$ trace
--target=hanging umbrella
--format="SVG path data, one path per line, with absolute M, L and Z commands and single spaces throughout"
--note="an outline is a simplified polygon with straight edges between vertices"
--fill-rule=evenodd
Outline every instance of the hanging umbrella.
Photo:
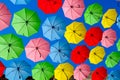
M 91 50 L 89 56 L 90 63 L 95 64 L 96 64 L 100 63 L 103 59 L 105 55 L 105 53 L 104 48 L 100 46 L 97 46 Z
M 64 35 L 64 36 L 68 42 L 68 43 L 77 44 L 83 40 L 85 36 L 86 32 L 86 29 L 83 23 L 77 22 L 72 22 L 71 24 L 66 27 L 66 31 Z
M 102 37 L 102 30 L 98 27 L 94 27 L 90 28 L 87 32 L 85 36 L 85 41 L 88 46 L 97 46 L 100 41 L 101 41 Z
M 11 18 L 11 14 L 7 7 L 4 3 L 0 3 L 0 31 L 8 27 L 9 27 L 10 22 Z
M 43 33 L 44 37 L 48 38 L 47 39 L 51 40 L 51 41 L 60 39 L 64 34 L 66 25 L 64 19 L 63 21 L 60 17 L 56 16 L 50 16 L 52 17 L 48 17 L 44 22 L 42 26 Z M 54 35 L 53 36 L 53 34 L 54 34 Z
M 97 3 L 95 3 L 90 5 L 89 5 L 85 12 L 84 16 L 85 20 L 86 23 L 90 25 L 93 25 L 99 22 L 103 14 L 103 9 L 101 5 Z
M 27 62 L 23 61 L 14 61 L 6 68 L 5 75 L 9 80 L 24 80 L 29 76 L 31 75 L 31 67 Z
M 35 62 L 42 61 L 40 60 L 45 60 L 48 55 L 50 51 L 50 46 L 48 42 L 42 38 L 36 38 L 31 40 L 30 40 L 28 44 L 26 45 L 25 49 L 27 58 Z
M 4 73 L 2 77 L 0 77 L 0 80 L 9 80 L 5 77 Z
M 32 70 L 32 75 L 33 79 L 38 80 L 48 80 L 53 76 L 54 72 L 54 66 L 47 62 L 40 62 L 42 63 L 38 63 Z
M 102 22 L 101 22 L 104 28 L 109 28 L 115 23 L 117 15 L 117 13 L 115 9 L 108 9 L 108 11 L 103 15 Z
M 0 77 L 2 77 L 4 72 L 5 68 L 4 64 L 0 61 Z
M 119 39 L 116 45 L 117 45 L 117 48 L 119 52 L 120 50 L 120 39 Z
M 117 25 L 120 30 L 120 14 L 117 18 Z
M 116 32 L 112 29 L 109 29 L 105 31 L 104 30 L 101 42 L 102 46 L 106 47 L 107 48 L 108 48 L 114 45 L 115 42 L 117 38 Z
M 71 49 L 68 43 L 64 41 L 65 42 L 61 41 L 59 41 L 57 42 L 51 46 L 50 53 L 49 55 L 53 62 L 62 63 L 69 59 L 69 54 L 70 56 Z
M 74 71 L 74 78 L 77 80 L 85 80 L 88 76 L 90 73 L 90 67 L 86 64 L 82 64 L 78 66 L 77 66 L 75 70 Z
M 82 16 L 84 9 L 85 9 L 84 0 L 65 0 L 62 7 L 65 17 L 70 18 L 68 19 L 74 20 Z
M 15 30 L 17 34 L 22 35 L 28 37 L 38 32 L 40 25 L 40 20 L 36 12 L 33 11 L 26 8 L 25 8 L 21 10 L 15 13 L 14 12 L 14 17 L 12 21 L 12 25 Z
M 105 63 L 108 68 L 112 68 L 118 64 L 120 60 L 120 53 L 118 52 L 112 52 L 112 53 L 108 55 L 106 60 Z
M 116 71 L 111 71 L 109 75 L 108 74 L 108 79 L 106 80 L 120 80 L 120 70 L 114 70 Z
M 24 5 L 28 4 L 31 0 L 9 0 L 15 5 Z
M 78 46 L 74 49 L 73 50 L 71 53 L 71 60 L 76 64 L 84 63 L 88 58 L 89 56 L 89 52 L 90 52 L 89 48 L 88 48 L 84 45 L 80 46 Z
M 1 35 L 0 38 L 0 57 L 6 60 L 9 60 L 14 58 L 18 58 L 21 54 L 24 49 L 24 46 L 22 42 L 22 39 L 13 34 L 4 34 L 6 35 Z
M 67 63 L 62 63 L 64 64 L 59 64 L 58 66 L 54 71 L 55 78 L 58 80 L 69 80 L 73 74 L 74 68 L 71 64 Z

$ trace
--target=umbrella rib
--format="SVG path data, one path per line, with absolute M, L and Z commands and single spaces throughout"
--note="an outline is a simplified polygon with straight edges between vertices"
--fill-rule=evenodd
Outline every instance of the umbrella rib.
M 27 19 L 30 20 L 32 18 L 35 13 L 35 12 Z
M 13 70 L 6 75 L 8 75 L 12 72 L 13 72 L 17 69 L 15 69 Z
M 6 22 L 2 19 L 0 17 L 0 20 L 4 22 L 6 24 L 8 23 Z

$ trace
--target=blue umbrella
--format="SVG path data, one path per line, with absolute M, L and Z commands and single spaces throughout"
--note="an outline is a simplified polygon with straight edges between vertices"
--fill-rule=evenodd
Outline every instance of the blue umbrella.
M 32 0 L 10 0 L 13 4 L 18 5 L 25 5 L 31 1 Z
M 29 76 L 31 75 L 31 67 L 30 66 L 27 62 L 23 61 L 15 61 L 11 63 L 6 69 L 5 74 L 6 78 L 8 78 L 10 80 L 24 80 Z
M 108 79 L 106 80 L 120 80 L 120 70 L 114 70 L 116 71 L 112 71 L 108 76 Z
M 69 59 L 70 55 L 71 49 L 68 43 L 66 42 L 59 41 L 57 42 L 51 46 L 50 50 L 50 54 L 49 55 L 53 62 L 60 63 L 62 63 Z
M 117 25 L 120 30 L 120 14 L 117 18 Z
M 66 24 L 65 26 L 65 21 L 60 18 L 61 17 L 55 16 L 51 16 L 53 17 L 48 17 L 43 24 L 42 27 L 44 37 L 45 37 L 52 41 L 55 40 L 59 39 L 64 35 Z

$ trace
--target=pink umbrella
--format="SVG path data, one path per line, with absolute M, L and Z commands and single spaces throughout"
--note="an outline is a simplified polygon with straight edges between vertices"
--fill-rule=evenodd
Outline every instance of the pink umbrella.
M 105 31 L 104 30 L 101 42 L 102 46 L 106 47 L 107 48 L 108 48 L 114 45 L 114 41 L 115 42 L 117 38 L 116 33 L 114 30 L 110 29 L 109 29 Z
M 8 27 L 10 23 L 11 18 L 11 14 L 8 9 L 4 3 L 0 3 L 0 30 L 2 30 Z
M 50 47 L 48 42 L 42 38 L 38 38 L 30 40 L 26 47 L 25 48 L 27 58 L 35 62 L 36 62 L 46 59 L 46 58 L 48 55 L 50 51 Z
M 90 67 L 86 64 L 82 64 L 77 67 L 76 68 L 74 72 L 74 78 L 77 80 L 84 80 L 89 76 L 90 72 Z
M 69 18 L 73 20 L 74 20 L 82 16 L 84 9 L 85 9 L 84 2 L 83 0 L 65 0 L 62 7 L 65 17 Z

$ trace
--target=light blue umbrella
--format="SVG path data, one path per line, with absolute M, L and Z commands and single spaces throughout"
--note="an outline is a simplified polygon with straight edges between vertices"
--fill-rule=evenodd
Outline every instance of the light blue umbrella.
M 8 78 L 10 80 L 24 80 L 29 76 L 31 75 L 31 68 L 29 64 L 27 62 L 23 61 L 13 61 L 6 69 L 5 74 L 6 78 Z
M 45 37 L 50 40 L 52 41 L 55 40 L 59 39 L 64 35 L 66 24 L 65 26 L 65 21 L 60 18 L 61 17 L 55 16 L 51 16 L 53 17 L 48 17 L 43 24 L 42 27 L 44 37 Z
M 32 0 L 10 0 L 13 4 L 18 5 L 25 5 L 31 1 Z
M 49 55 L 53 62 L 60 63 L 62 63 L 69 59 L 70 55 L 71 49 L 68 43 L 66 42 L 59 41 L 57 42 L 51 46 L 50 50 L 50 54 Z
M 112 72 L 108 75 L 108 79 L 106 80 L 120 80 L 120 70 L 116 70 L 114 71 L 110 71 Z
M 117 25 L 120 30 L 120 14 L 117 18 Z

